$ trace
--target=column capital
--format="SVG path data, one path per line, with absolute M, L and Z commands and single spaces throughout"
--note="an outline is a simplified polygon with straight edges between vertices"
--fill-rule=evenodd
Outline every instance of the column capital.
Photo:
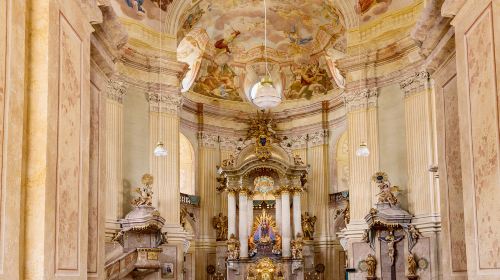
M 125 96 L 127 87 L 123 80 L 118 77 L 114 77 L 110 79 L 106 85 L 106 92 L 107 98 L 118 102 L 121 103 L 123 102 L 123 97 Z
M 329 134 L 328 130 L 323 129 L 309 134 L 308 133 L 307 142 L 310 143 L 310 146 L 314 146 L 323 145 L 328 143 L 328 138 Z
M 284 185 L 280 187 L 279 190 L 281 195 L 285 194 L 289 194 L 291 190 L 291 189 L 288 185 Z
M 400 82 L 400 87 L 403 91 L 404 97 L 407 97 L 412 95 L 412 94 L 421 92 L 425 90 L 430 89 L 431 85 L 430 80 L 430 74 L 426 71 L 419 71 L 421 72 L 416 72 L 409 76 L 408 76 Z
M 296 186 L 290 188 L 290 192 L 294 195 L 301 195 L 299 194 L 303 191 L 302 187 Z
M 150 111 L 159 112 L 161 106 L 161 112 L 178 115 L 182 107 L 183 97 L 179 89 L 179 88 L 167 85 L 161 85 L 161 86 L 157 83 L 152 83 L 149 85 L 149 89 L 146 97 L 149 102 L 150 106 Z
M 253 192 L 247 187 L 242 187 L 238 190 L 239 192 L 240 197 L 241 195 L 250 196 L 250 192 L 251 193 Z
M 359 89 L 347 92 L 347 91 L 343 94 L 344 103 L 348 112 L 355 111 L 355 110 L 372 108 L 377 106 L 377 102 L 378 94 L 377 88 L 366 88 L 362 89 Z

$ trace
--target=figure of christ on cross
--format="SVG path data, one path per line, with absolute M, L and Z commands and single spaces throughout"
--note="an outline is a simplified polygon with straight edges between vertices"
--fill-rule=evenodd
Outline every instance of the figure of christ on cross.
M 399 236 L 397 238 L 394 234 L 394 230 L 389 230 L 387 235 L 384 237 L 379 237 L 379 240 L 387 244 L 388 252 L 388 256 L 390 260 L 391 266 L 391 280 L 396 280 L 396 274 L 395 259 L 397 255 L 397 250 L 396 252 L 395 244 L 402 240 L 405 236 Z

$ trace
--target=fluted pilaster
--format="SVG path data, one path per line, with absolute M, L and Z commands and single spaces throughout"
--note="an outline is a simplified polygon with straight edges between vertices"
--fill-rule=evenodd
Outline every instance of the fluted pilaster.
M 427 216 L 439 213 L 438 205 L 437 188 L 434 179 L 434 175 L 429 169 L 436 164 L 434 154 L 434 141 L 435 137 L 432 124 L 434 117 L 432 106 L 432 92 L 430 87 L 429 74 L 426 72 L 418 72 L 399 83 L 404 94 L 406 134 L 407 144 L 408 176 L 409 209 L 416 217 L 423 216 Z
M 179 112 L 182 101 L 182 97 L 178 91 L 166 91 L 161 94 L 157 91 L 151 90 L 149 94 L 150 110 L 150 160 L 151 172 L 155 179 L 153 186 L 155 195 L 154 202 L 161 214 L 166 220 L 166 224 L 175 225 L 180 225 L 180 203 L 179 168 Z M 165 157 L 158 157 L 154 156 L 153 152 L 159 140 L 163 142 L 169 154 Z
M 347 110 L 349 146 L 349 167 L 350 173 L 349 184 L 349 188 L 351 204 L 351 223 L 362 223 L 364 217 L 369 211 L 375 201 L 376 187 L 371 181 L 371 176 L 378 170 L 379 162 L 378 140 L 377 99 L 377 94 L 376 89 L 365 89 L 348 93 L 344 98 Z M 356 156 L 356 151 L 361 143 L 366 142 L 371 153 L 368 157 L 360 157 Z
M 107 83 L 106 93 L 107 97 L 106 102 L 106 147 L 105 151 L 106 161 L 106 220 L 107 228 L 114 229 L 117 227 L 117 220 L 123 217 L 123 163 L 122 159 L 123 151 L 123 98 L 126 92 L 126 85 L 119 79 L 112 79 Z

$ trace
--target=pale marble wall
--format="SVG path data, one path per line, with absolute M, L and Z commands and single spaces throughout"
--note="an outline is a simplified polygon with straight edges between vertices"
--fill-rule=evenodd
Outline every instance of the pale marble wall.
M 499 84 L 500 70 L 500 5 L 499 1 L 481 0 L 479 1 L 467 1 L 452 22 L 455 27 L 456 39 L 458 94 L 458 105 L 460 129 L 460 145 L 462 164 L 462 175 L 464 198 L 465 235 L 467 255 L 467 270 L 469 279 L 498 279 L 500 275 L 500 252 L 499 248 L 500 234 L 498 228 L 500 224 L 500 205 L 497 200 L 500 195 L 500 150 L 499 120 L 500 90 Z

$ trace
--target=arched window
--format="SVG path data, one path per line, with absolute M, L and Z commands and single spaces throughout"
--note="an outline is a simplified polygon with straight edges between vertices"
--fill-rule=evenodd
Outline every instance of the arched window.
M 180 133 L 179 141 L 180 149 L 180 164 L 179 168 L 180 192 L 186 194 L 195 195 L 195 159 L 193 146 L 187 138 L 187 137 Z

